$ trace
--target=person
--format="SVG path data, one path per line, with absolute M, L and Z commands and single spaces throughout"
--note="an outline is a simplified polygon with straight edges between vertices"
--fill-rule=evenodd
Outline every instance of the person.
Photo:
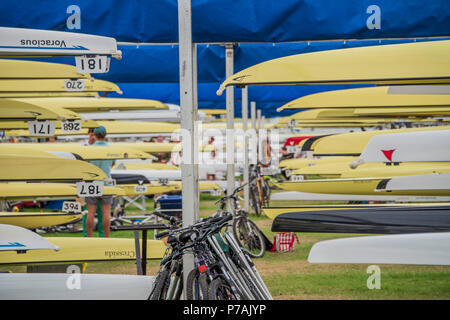
M 102 222 L 101 220 L 104 237 L 109 237 L 110 230 L 111 208 L 113 198 L 112 195 L 105 195 L 100 197 L 86 197 L 85 200 L 87 207 L 86 229 L 86 233 L 87 237 L 92 237 L 94 225 L 95 214 L 97 210 L 97 203 L 101 202 Z M 92 145 L 95 146 L 103 146 L 107 147 L 109 146 L 106 141 L 106 129 L 102 126 L 101 126 L 94 129 L 95 141 Z M 114 160 L 94 160 L 89 162 L 97 166 L 104 171 L 108 178 L 111 179 L 111 169 L 113 165 Z M 105 186 L 111 186 L 112 184 L 108 182 L 105 182 Z
M 88 140 L 82 144 L 86 146 L 90 146 L 95 143 L 96 139 L 94 132 L 94 128 L 89 128 L 88 131 Z M 97 206 L 96 214 L 98 222 L 99 221 L 103 221 L 102 213 L 101 208 L 101 203 L 98 203 Z M 83 224 L 83 237 L 87 237 L 87 230 L 86 223 L 87 215 L 83 215 L 82 226 Z M 100 237 L 104 237 L 104 235 L 103 228 L 101 223 L 98 223 L 96 228 Z M 80 201 L 83 205 L 84 206 L 83 210 L 86 210 L 87 207 L 85 202 L 84 199 Z
M 94 132 L 94 128 L 89 128 L 88 131 L 88 139 L 87 143 L 88 145 L 92 145 L 94 144 L 96 140 Z
M 207 166 L 206 164 L 207 169 L 206 176 L 206 180 L 216 180 L 216 168 L 214 165 L 216 162 L 216 151 L 214 148 L 211 152 L 210 157 L 211 158 L 207 159 Z

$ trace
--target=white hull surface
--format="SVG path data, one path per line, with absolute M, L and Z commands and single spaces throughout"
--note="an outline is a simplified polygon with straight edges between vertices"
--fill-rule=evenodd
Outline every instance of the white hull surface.
M 378 188 L 374 191 L 382 191 L 405 190 L 446 190 L 450 189 L 450 174 L 431 174 L 427 175 L 405 176 L 391 178 L 384 186 L 378 189 Z
M 0 273 L 0 300 L 144 300 L 148 298 L 153 284 L 153 276 L 123 275 L 95 274 L 51 273 L 25 273 L 11 274 L 7 273 L 3 274 Z
M 66 32 L 19 28 L 14 28 L 0 27 L 0 55 L 7 56 L 29 55 L 34 56 L 38 55 L 53 56 L 97 55 L 103 55 L 121 57 L 121 53 L 117 48 L 117 44 L 115 39 L 108 37 L 85 34 Z
M 378 236 L 360 237 L 339 239 L 323 241 L 316 243 L 311 250 L 308 259 L 309 263 L 343 263 L 366 264 L 398 264 L 421 265 L 450 265 L 450 232 L 442 233 L 424 233 Z
M 413 132 L 407 132 L 386 134 L 382 134 L 372 137 L 362 153 L 360 157 L 364 162 L 418 162 L 441 161 L 450 161 L 450 129 L 448 130 L 427 131 Z
M 27 229 L 21 227 L 10 225 L 4 224 L 0 224 L 0 251 L 22 251 L 33 250 L 48 249 L 59 250 L 58 246 L 56 246 L 37 234 Z
M 309 193 L 293 191 L 288 191 L 286 192 L 272 193 L 270 201 L 306 200 L 329 201 L 384 201 L 407 202 L 425 202 L 446 201 L 450 201 L 450 197 L 446 196 L 405 196 L 401 195 L 397 196 L 373 195 L 362 195 L 340 194 L 327 194 Z

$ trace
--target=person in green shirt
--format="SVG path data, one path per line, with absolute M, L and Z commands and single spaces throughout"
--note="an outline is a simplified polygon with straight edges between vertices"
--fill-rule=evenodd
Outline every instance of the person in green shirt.
M 99 197 L 86 197 L 85 200 L 87 206 L 86 229 L 86 233 L 87 237 L 92 237 L 94 225 L 95 214 L 97 210 L 97 205 L 100 201 L 101 207 L 102 217 L 102 221 L 98 221 L 98 224 L 102 223 L 103 233 L 104 237 L 109 237 L 110 231 L 111 207 L 113 198 L 111 194 Z M 107 147 L 109 146 L 106 141 L 106 130 L 102 125 L 94 130 L 95 139 L 96 141 L 91 145 L 96 146 L 103 146 Z M 111 169 L 113 165 L 114 161 L 112 160 L 94 160 L 89 162 L 103 170 L 109 179 L 111 179 Z M 112 184 L 105 182 L 105 186 L 111 186 Z

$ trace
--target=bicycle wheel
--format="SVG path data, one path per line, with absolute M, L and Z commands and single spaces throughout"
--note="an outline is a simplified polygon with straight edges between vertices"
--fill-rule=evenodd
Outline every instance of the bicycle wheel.
M 165 300 L 166 295 L 170 284 L 169 269 L 165 269 L 158 274 L 154 281 L 153 289 L 148 299 L 149 300 Z
M 201 274 L 198 269 L 194 269 L 189 272 L 186 282 L 186 300 L 207 300 L 208 296 L 208 286 L 205 274 Z
M 230 287 L 222 278 L 215 278 L 210 284 L 208 288 L 208 299 L 211 300 L 234 300 L 234 297 Z
M 259 200 L 258 192 L 255 187 L 252 187 L 250 191 L 250 199 L 251 205 L 255 214 L 258 216 L 261 214 L 261 204 Z
M 270 183 L 269 185 L 268 179 L 265 179 L 264 182 L 264 195 L 265 205 L 268 206 L 269 206 L 269 204 L 271 192 Z
M 266 249 L 264 238 L 261 232 L 254 222 L 246 217 L 239 217 L 233 220 L 233 235 L 237 241 L 239 245 L 247 251 L 250 256 L 254 258 L 258 258 L 264 256 Z

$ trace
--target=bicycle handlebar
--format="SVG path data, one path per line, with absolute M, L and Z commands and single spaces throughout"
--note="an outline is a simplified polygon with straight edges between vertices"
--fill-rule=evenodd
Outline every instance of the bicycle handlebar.
M 218 204 L 220 202 L 224 202 L 224 201 L 232 198 L 236 196 L 236 194 L 242 190 L 243 190 L 243 188 L 249 183 L 246 183 L 242 185 L 234 190 L 232 194 L 228 196 L 223 197 L 215 202 L 215 204 Z
M 174 224 L 180 222 L 179 219 L 173 216 L 168 215 L 158 211 L 159 210 L 156 210 L 152 213 L 164 219 L 169 221 L 170 223 Z

